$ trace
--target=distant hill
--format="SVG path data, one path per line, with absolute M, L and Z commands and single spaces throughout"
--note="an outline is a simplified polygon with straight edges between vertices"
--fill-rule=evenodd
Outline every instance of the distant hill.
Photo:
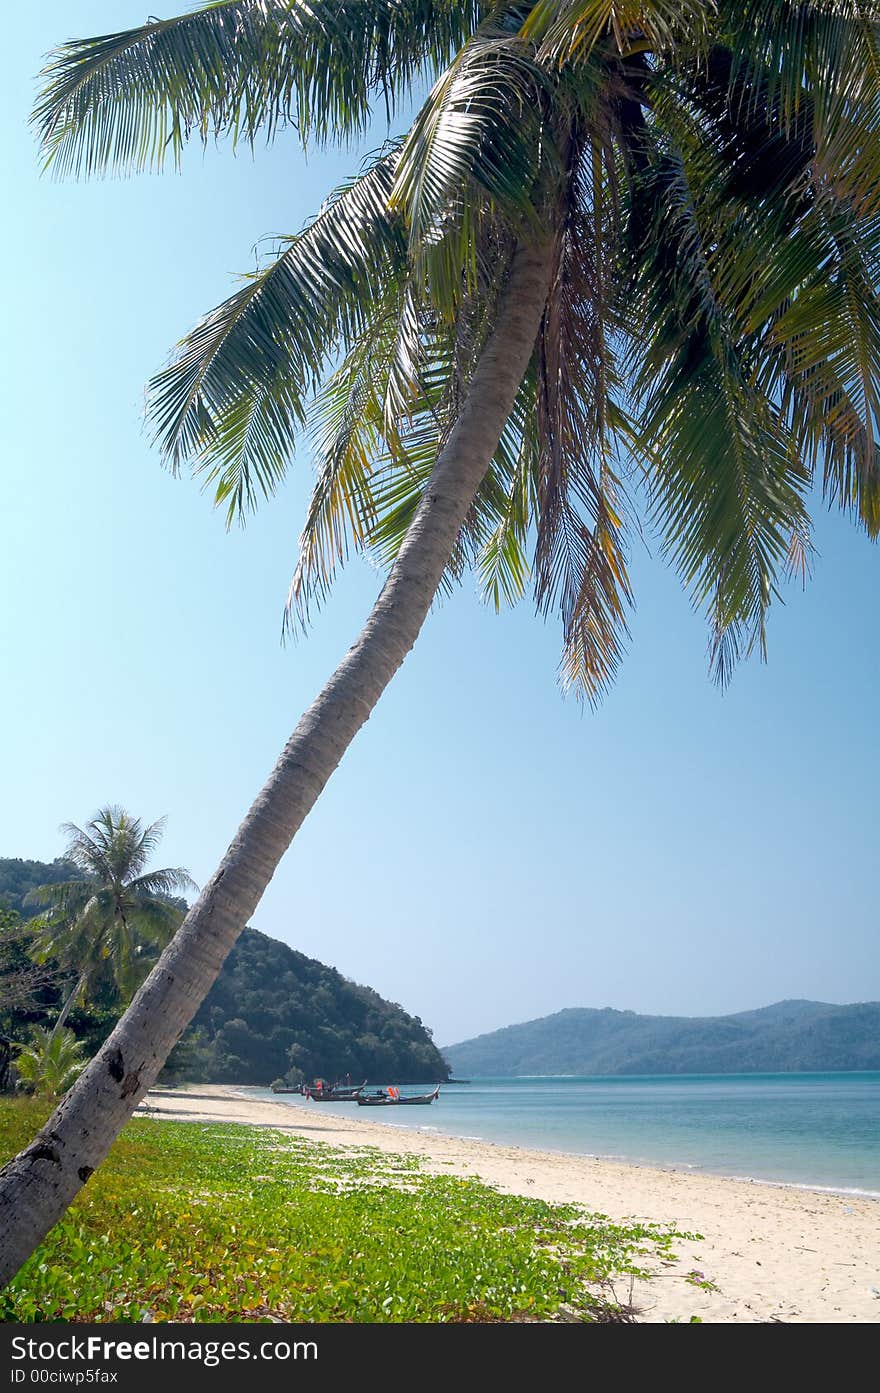
M 252 929 L 245 929 L 214 986 L 167 1064 L 164 1079 L 265 1085 L 293 1070 L 308 1078 L 351 1076 L 378 1082 L 444 1082 L 450 1072 L 423 1022 L 368 987 L 352 983 L 336 970 Z M 78 870 L 67 861 L 48 863 L 0 857 L 0 905 L 28 918 L 40 910 L 25 903 L 28 893 L 39 885 L 70 879 Z M 120 1009 L 109 1000 L 74 1010 L 68 1022 L 93 1052 L 107 1035 Z M 43 990 L 39 1007 L 3 1015 L 4 1027 L 15 1039 L 25 1039 L 33 1024 L 54 1019 L 61 996 L 60 987 Z
M 630 1075 L 867 1070 L 880 1070 L 880 1002 L 842 1005 L 793 1000 L 746 1012 L 718 1017 L 662 1017 L 609 1009 L 572 1008 L 532 1021 L 514 1025 L 445 1048 L 443 1053 L 457 1076 L 587 1075 Z
M 14 910 L 26 919 L 35 917 L 43 911 L 43 906 L 28 903 L 27 898 L 31 891 L 44 884 L 56 884 L 78 878 L 82 873 L 74 863 L 60 857 L 51 863 L 17 858 L 0 858 L 0 906 Z

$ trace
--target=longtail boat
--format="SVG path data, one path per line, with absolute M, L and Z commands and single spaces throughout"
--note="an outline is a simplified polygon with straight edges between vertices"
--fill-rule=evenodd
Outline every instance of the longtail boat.
M 310 1088 L 308 1095 L 313 1102 L 350 1102 L 359 1101 L 360 1095 L 366 1084 L 366 1079 L 361 1086 L 315 1090 Z
M 434 1102 L 439 1096 L 440 1086 L 438 1085 L 433 1092 L 425 1095 L 399 1096 L 393 1097 L 383 1093 L 372 1095 L 362 1095 L 357 1098 L 357 1106 L 387 1106 L 410 1105 L 428 1105 Z

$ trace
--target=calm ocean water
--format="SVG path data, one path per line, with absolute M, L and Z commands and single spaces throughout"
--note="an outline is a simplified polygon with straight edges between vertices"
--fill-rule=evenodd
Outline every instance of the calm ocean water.
M 880 1196 L 880 1073 L 609 1078 L 551 1078 L 475 1079 L 468 1085 L 442 1087 L 440 1099 L 428 1109 L 366 1110 L 343 1104 L 320 1104 L 322 1110 L 386 1126 L 401 1127 L 534 1148 L 594 1156 Z M 297 1107 L 318 1107 L 293 1094 L 277 1099 Z M 273 1097 L 268 1089 L 241 1089 L 254 1097 Z

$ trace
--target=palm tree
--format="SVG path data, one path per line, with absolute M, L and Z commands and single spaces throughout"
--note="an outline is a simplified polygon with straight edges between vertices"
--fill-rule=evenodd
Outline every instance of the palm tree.
M 428 72 L 435 81 L 407 134 L 387 145 L 226 302 L 200 322 L 153 385 L 149 412 L 169 464 L 202 473 L 231 517 L 242 516 L 281 482 L 298 432 L 307 425 L 318 468 L 287 613 L 291 625 L 306 620 L 351 548 L 370 550 L 389 571 L 363 632 L 293 733 L 218 868 L 119 1024 L 35 1144 L 0 1177 L 0 1277 L 9 1278 L 92 1173 L 210 987 L 295 833 L 412 645 L 438 591 L 472 566 L 496 605 L 533 587 L 538 611 L 562 616 L 562 678 L 596 699 L 614 676 L 625 642 L 630 591 L 625 550 L 635 494 L 710 626 L 713 671 L 724 681 L 738 655 L 764 648 L 767 610 L 788 568 L 804 571 L 809 553 L 808 493 L 814 478 L 875 537 L 880 526 L 878 429 L 880 190 L 880 6 L 873 0 L 501 0 L 217 0 L 191 13 L 56 50 L 35 116 L 47 162 L 64 175 L 141 170 L 175 158 L 191 133 L 251 141 L 295 128 L 304 140 L 347 139 L 365 130 L 377 94 L 390 112 Z
M 74 1004 L 96 983 L 110 978 L 119 996 L 129 999 L 151 965 L 149 950 L 165 947 L 184 915 L 169 897 L 197 888 L 184 868 L 146 869 L 164 830 L 164 818 L 146 826 L 120 807 L 110 806 L 101 809 L 84 829 L 70 823 L 62 826 L 69 839 L 64 857 L 80 869 L 82 877 L 39 887 L 28 897 L 51 907 L 41 926 L 33 949 L 39 962 L 54 959 L 77 974 L 74 984 L 64 1001 L 53 1030 L 61 1031 Z
M 86 1061 L 83 1055 L 83 1046 L 71 1030 L 39 1027 L 35 1027 L 31 1043 L 20 1047 L 14 1064 L 20 1080 L 32 1092 L 41 1097 L 55 1098 L 67 1092 L 85 1067 Z

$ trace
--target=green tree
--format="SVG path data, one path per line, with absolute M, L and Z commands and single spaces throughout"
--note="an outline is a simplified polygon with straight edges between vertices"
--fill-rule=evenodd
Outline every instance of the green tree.
M 86 1065 L 83 1046 L 69 1029 L 55 1030 L 37 1026 L 34 1030 L 31 1042 L 20 1047 L 14 1064 L 20 1081 L 31 1092 L 43 1097 L 55 1098 L 67 1092 Z
M 346 139 L 366 128 L 375 95 L 389 108 L 428 72 L 436 80 L 407 134 L 379 153 L 221 307 L 204 318 L 152 386 L 151 417 L 169 462 L 201 472 L 232 516 L 243 515 L 284 476 L 295 435 L 308 421 L 318 472 L 291 591 L 290 622 L 307 618 L 350 548 L 367 548 L 390 568 L 362 634 L 294 732 L 216 872 L 126 1015 L 51 1124 L 61 1162 L 51 1169 L 28 1152 L 8 1165 L 0 1182 L 1 1276 L 8 1278 L 79 1189 L 78 1168 L 97 1165 L 211 984 L 297 830 L 414 642 L 437 591 L 472 565 L 495 604 L 533 587 L 538 610 L 562 615 L 563 678 L 596 699 L 616 672 L 627 631 L 627 466 L 644 489 L 648 519 L 710 623 L 713 670 L 723 680 L 739 654 L 764 647 L 767 610 L 787 567 L 805 568 L 809 547 L 808 493 L 813 476 L 875 536 L 880 525 L 878 239 L 880 235 L 880 8 L 875 0 L 528 0 L 515 4 L 446 0 L 216 0 L 196 11 L 123 33 L 66 44 L 51 57 L 36 118 L 46 160 L 63 174 L 152 169 L 177 156 L 190 133 L 251 141 L 295 129 L 303 140 Z
M 36 963 L 33 956 L 34 945 L 40 930 L 39 923 L 25 921 L 17 911 L 0 908 L 0 1030 L 9 1030 L 24 1016 L 33 1011 L 44 1015 L 47 1005 L 53 1000 L 59 977 L 58 964 L 49 962 Z
M 172 902 L 173 895 L 195 887 L 187 872 L 180 868 L 148 869 L 148 863 L 162 835 L 164 819 L 146 826 L 119 807 L 109 806 L 100 810 L 84 829 L 66 823 L 63 829 L 69 836 L 65 859 L 78 868 L 79 877 L 37 887 L 28 898 L 49 907 L 34 941 L 33 954 L 39 962 L 55 961 L 76 974 L 73 986 L 64 999 L 53 1030 L 62 1031 L 72 1006 L 97 984 L 109 982 L 122 1000 L 130 997 L 151 966 L 157 951 L 166 945 L 183 918 L 184 909 Z
M 57 964 L 50 963 L 36 964 L 31 954 L 36 931 L 33 924 L 25 922 L 17 911 L 0 907 L 0 1093 L 9 1086 L 14 1047 L 13 1036 L 19 1033 L 23 1024 L 44 1015 L 47 1008 L 55 999 L 59 973 Z
M 49 880 L 57 882 L 78 877 L 79 873 L 77 868 L 59 857 L 51 863 L 15 858 L 0 858 L 0 904 L 18 912 L 24 920 L 39 915 L 39 907 L 30 900 L 31 892 Z

